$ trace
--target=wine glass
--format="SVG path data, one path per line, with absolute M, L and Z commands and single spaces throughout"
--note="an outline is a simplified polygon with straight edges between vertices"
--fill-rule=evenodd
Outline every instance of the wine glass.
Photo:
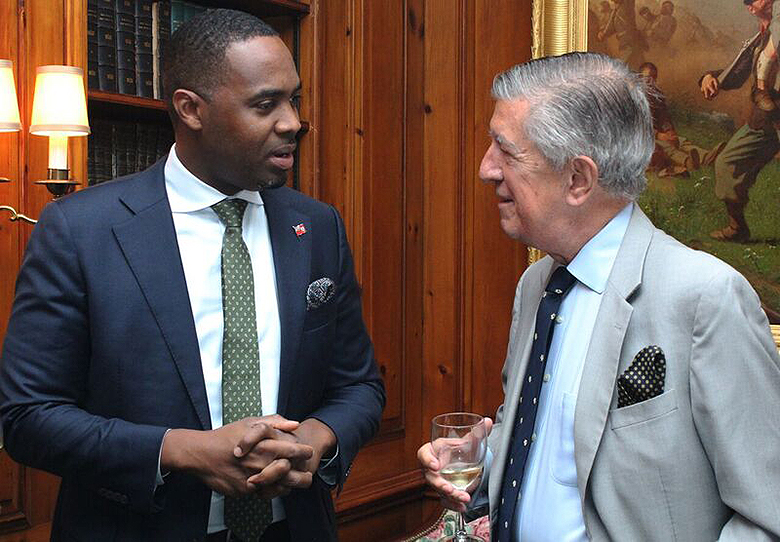
M 439 474 L 456 489 L 466 491 L 475 489 L 482 472 L 487 445 L 487 433 L 483 416 L 471 413 L 456 412 L 438 415 L 432 419 L 432 435 L 431 442 L 433 450 L 440 464 Z M 457 512 L 457 525 L 455 535 L 441 540 L 448 542 L 484 542 L 482 538 L 467 534 L 465 528 L 465 523 L 461 514 Z

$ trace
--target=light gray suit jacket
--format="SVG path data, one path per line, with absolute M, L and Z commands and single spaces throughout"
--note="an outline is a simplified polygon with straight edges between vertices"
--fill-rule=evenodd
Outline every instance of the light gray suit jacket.
M 746 280 L 728 265 L 705 253 L 691 250 L 656 228 L 636 205 L 605 291 L 586 358 L 575 410 L 574 434 L 577 481 L 588 535 L 595 540 L 643 541 L 766 540 L 780 539 L 780 361 L 758 298 Z M 505 401 L 498 411 L 489 444 L 495 457 L 487 481 L 491 520 L 495 523 L 509 440 L 532 341 L 535 315 L 544 287 L 555 265 L 549 255 L 529 268 L 521 278 L 516 291 L 508 352 L 503 374 Z M 659 344 L 667 358 L 664 394 L 617 410 L 616 380 L 643 347 Z

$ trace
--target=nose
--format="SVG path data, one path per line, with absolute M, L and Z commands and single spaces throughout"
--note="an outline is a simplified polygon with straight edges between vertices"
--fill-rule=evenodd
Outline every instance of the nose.
M 287 102 L 283 107 L 275 126 L 278 133 L 283 134 L 289 134 L 296 135 L 301 128 L 301 125 L 297 108 L 291 103 Z
M 479 170 L 479 176 L 482 181 L 486 183 L 500 183 L 503 179 L 502 171 L 495 157 L 495 143 L 491 143 L 490 147 L 486 151 L 481 162 Z

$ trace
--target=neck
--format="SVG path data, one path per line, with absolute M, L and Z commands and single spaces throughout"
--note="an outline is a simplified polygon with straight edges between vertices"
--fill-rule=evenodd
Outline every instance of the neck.
M 203 154 L 201 150 L 186 137 L 177 132 L 176 137 L 176 155 L 179 160 L 186 169 L 202 182 L 214 188 L 224 194 L 230 196 L 234 195 L 239 191 L 238 187 L 219 181 L 210 171 L 208 167 L 208 159 Z
M 566 234 L 561 237 L 561 246 L 559 250 L 550 251 L 549 254 L 558 262 L 567 266 L 577 255 L 584 245 L 597 234 L 630 202 L 626 199 L 608 196 L 604 196 L 600 201 L 595 201 L 590 205 L 581 206 L 569 222 Z

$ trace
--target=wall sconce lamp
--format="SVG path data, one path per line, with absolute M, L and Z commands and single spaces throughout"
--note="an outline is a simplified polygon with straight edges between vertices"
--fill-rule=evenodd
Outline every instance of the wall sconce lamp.
M 15 132 L 21 130 L 21 125 L 14 79 L 12 61 L 8 60 L 0 59 L 0 132 Z M 6 210 L 10 212 L 12 221 L 20 219 L 34 224 L 37 221 L 19 213 L 12 207 L 4 205 L 0 205 L 0 210 Z M 6 183 L 11 180 L 6 177 L 0 177 L 0 183 Z
M 72 136 L 84 136 L 90 133 L 85 95 L 82 69 L 69 66 L 50 65 L 37 67 L 30 134 L 49 136 L 49 159 L 47 179 L 34 182 L 45 185 L 55 199 L 70 192 L 78 182 L 69 178 L 69 171 L 67 161 L 67 137 Z
M 79 68 L 69 66 L 49 65 L 37 68 L 30 134 L 49 136 L 49 158 L 47 179 L 34 182 L 46 186 L 55 199 L 70 192 L 79 182 L 69 178 L 67 140 L 68 136 L 82 136 L 90 134 L 83 80 L 83 71 Z M 21 131 L 21 126 L 15 85 L 13 75 L 13 63 L 9 60 L 0 60 L 0 131 Z M 0 210 L 8 210 L 11 214 L 11 221 L 22 220 L 34 224 L 38 221 L 17 212 L 13 207 L 0 204 Z M 0 182 L 10 182 L 7 178 L 0 177 Z

